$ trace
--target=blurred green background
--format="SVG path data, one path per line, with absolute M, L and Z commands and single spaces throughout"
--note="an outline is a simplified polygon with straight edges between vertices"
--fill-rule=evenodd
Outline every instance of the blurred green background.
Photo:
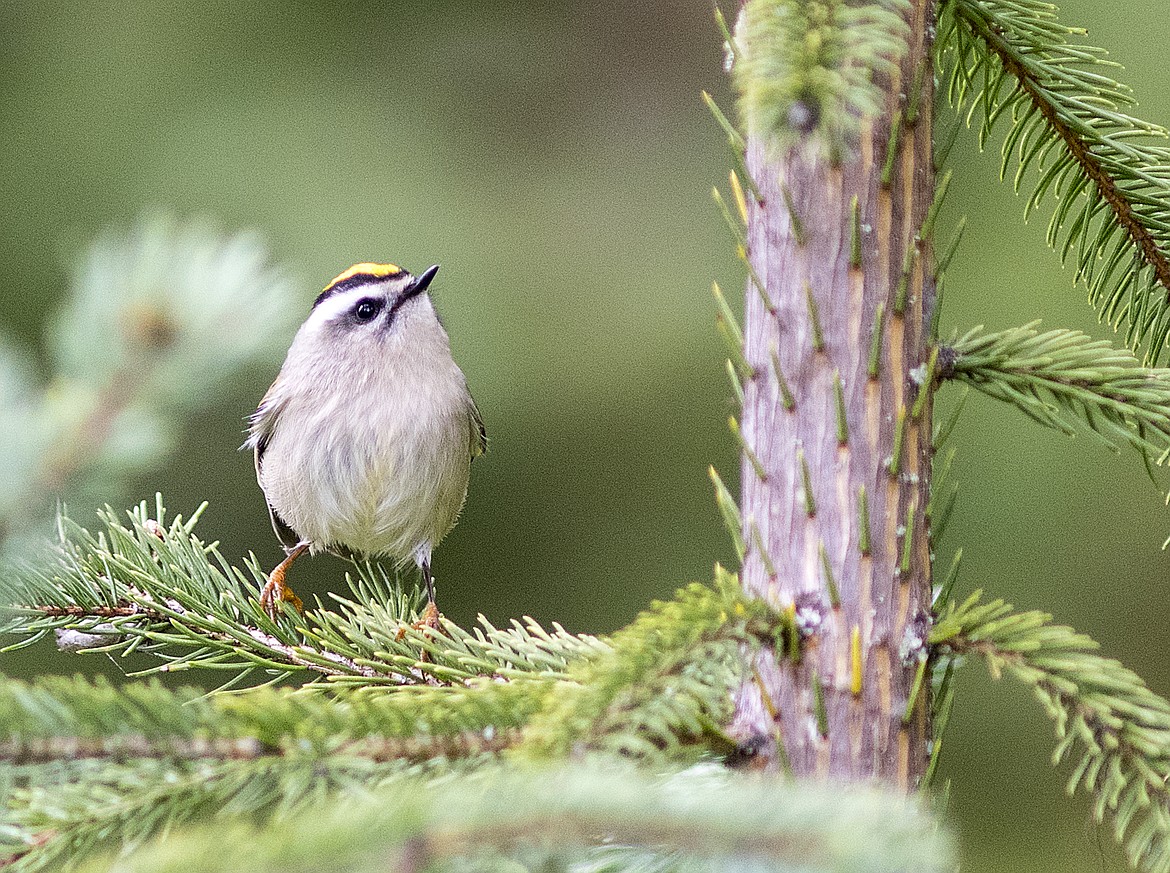
M 356 260 L 392 260 L 413 269 L 443 263 L 435 297 L 488 424 L 492 452 L 475 466 L 466 514 L 435 557 L 442 608 L 463 623 L 482 611 L 495 623 L 523 613 L 585 631 L 612 631 L 647 601 L 731 558 L 704 470 L 712 462 L 732 479 L 738 462 L 724 424 L 732 403 L 712 322 L 710 279 L 738 288 L 740 275 L 708 189 L 725 181 L 728 161 L 722 136 L 698 99 L 703 88 L 731 107 L 717 32 L 707 3 L 462 3 L 67 2 L 2 4 L 0 22 L 0 257 L 5 269 L 0 327 L 9 340 L 37 349 L 50 313 L 64 298 L 70 266 L 98 229 L 129 226 L 148 207 L 259 230 L 302 287 L 304 310 L 325 281 Z M 1164 694 L 1170 692 L 1165 538 L 1170 514 L 1134 456 L 1113 456 L 1095 441 L 1040 430 L 1010 410 L 973 396 L 955 437 L 961 496 L 940 560 L 964 547 L 963 589 L 981 588 L 1084 629 Z M 950 810 L 968 871 L 1123 870 L 1108 830 L 1093 825 L 1084 802 L 1064 797 L 1062 774 L 1048 767 L 1053 729 L 1019 687 L 991 681 L 975 664 L 965 673 L 944 759 L 953 788 Z M 1106 334 L 1043 242 L 1044 221 L 1021 222 L 1022 204 L 997 178 L 996 154 L 980 155 L 965 134 L 951 155 L 958 174 L 947 205 L 949 224 L 965 213 L 971 225 L 950 276 L 943 331 L 981 323 L 998 329 L 1032 319 Z M 210 414 L 189 425 L 177 458 L 138 483 L 136 499 L 162 489 L 173 512 L 212 502 L 201 529 L 233 560 L 253 550 L 265 564 L 280 556 L 247 455 L 237 452 L 244 420 L 280 365 L 275 357 Z M 1069 0 L 1062 11 L 1125 64 L 1146 118 L 1170 123 L 1170 78 L 1163 59 L 1170 26 L 1162 0 L 1108 4 Z M 47 648 L 0 661 L 7 673 L 77 666 Z M 331 558 L 297 565 L 297 587 L 312 594 L 344 569 Z

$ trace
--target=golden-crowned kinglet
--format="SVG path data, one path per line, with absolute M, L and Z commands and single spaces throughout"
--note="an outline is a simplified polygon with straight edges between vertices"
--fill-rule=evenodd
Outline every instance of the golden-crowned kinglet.
M 463 374 L 451 356 L 448 337 L 426 291 L 439 268 L 434 265 L 417 277 L 393 264 L 358 263 L 335 278 L 316 299 L 308 317 L 295 336 L 279 374 L 251 417 L 246 447 L 254 449 L 257 478 L 269 508 L 273 527 L 288 556 L 272 572 L 261 593 L 261 606 L 274 617 L 285 600 L 301 609 L 301 602 L 284 583 L 285 571 L 301 554 L 325 551 L 346 556 L 389 556 L 400 565 L 414 559 L 427 586 L 429 619 L 437 617 L 430 565 L 432 550 L 453 526 L 465 500 L 471 460 L 486 450 L 485 428 Z

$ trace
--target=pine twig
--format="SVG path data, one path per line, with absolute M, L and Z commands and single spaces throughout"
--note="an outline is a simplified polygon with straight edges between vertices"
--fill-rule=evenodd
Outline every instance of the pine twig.
M 983 393 L 1013 405 L 1039 423 L 1072 435 L 1078 427 L 1090 429 L 1112 446 L 1116 443 L 1132 446 L 1144 454 L 1162 455 L 1170 445 L 1170 369 L 1142 367 L 1128 350 L 1114 348 L 1105 340 L 1094 340 L 1079 331 L 1057 329 L 1040 333 L 1035 323 L 994 333 L 984 333 L 976 327 L 945 348 L 946 365 L 940 376 L 967 383 Z
M 110 509 L 100 513 L 106 528 L 101 535 L 93 535 L 67 519 L 60 520 L 61 540 L 50 566 L 25 571 L 9 581 L 0 601 L 14 605 L 0 609 L 0 634 L 20 634 L 19 648 L 57 631 L 81 639 L 80 648 L 125 656 L 136 653 L 154 656 L 161 663 L 140 672 L 167 672 L 194 668 L 233 672 L 229 686 L 256 675 L 270 681 L 294 674 L 327 678 L 333 684 L 366 685 L 452 684 L 484 676 L 506 678 L 530 674 L 561 675 L 571 660 L 607 649 L 594 637 L 570 635 L 557 625 L 551 633 L 532 621 L 498 630 L 481 618 L 480 627 L 468 632 L 447 621 L 441 633 L 414 629 L 418 614 L 418 594 L 407 594 L 378 567 L 360 565 L 346 581 L 350 596 L 335 595 L 336 611 L 319 606 L 302 617 L 291 611 L 275 622 L 259 608 L 256 594 L 265 574 L 252 562 L 246 572 L 228 564 L 214 545 L 203 544 L 193 533 L 199 512 L 189 521 L 178 517 L 164 528 L 164 507 L 158 498 L 152 519 L 144 503 L 123 524 Z
M 1149 871 L 1170 871 L 1170 703 L 1150 690 L 1140 677 L 1116 661 L 1097 654 L 1095 641 L 1066 627 L 1051 624 L 1049 615 L 1038 612 L 1017 612 L 1000 600 L 980 602 L 980 591 L 960 605 L 952 604 L 939 615 L 929 640 L 939 650 L 954 654 L 973 653 L 982 657 L 995 677 L 1005 671 L 1033 688 L 1056 726 L 1058 741 L 1053 760 L 1071 760 L 1074 765 L 1067 784 L 1070 793 L 1082 788 L 1092 796 L 1094 817 L 1101 823 L 1107 814 L 1113 818 L 1115 838 L 1124 846 L 1131 863 Z
M 118 862 L 127 873 L 228 873 L 245 856 L 253 867 L 296 873 L 331 868 L 366 873 L 389 869 L 498 869 L 494 861 L 511 870 L 518 864 L 505 860 L 521 847 L 527 868 L 552 869 L 578 859 L 594 870 L 599 857 L 619 862 L 619 869 L 632 869 L 630 860 L 650 861 L 652 869 L 686 870 L 747 863 L 754 869 L 790 869 L 795 865 L 814 873 L 863 868 L 874 873 L 910 870 L 934 873 L 953 865 L 951 843 L 911 799 L 863 786 L 847 787 L 737 779 L 708 771 L 690 771 L 666 778 L 645 776 L 609 761 L 590 759 L 578 764 L 518 772 L 497 767 L 442 782 L 406 773 L 388 778 L 381 788 L 332 809 L 301 803 L 260 828 L 228 810 L 210 812 L 218 819 L 199 831 L 174 835 Z
M 1069 43 L 1069 37 L 1080 37 L 1084 31 L 1059 24 L 1052 4 L 1038 0 L 947 0 L 938 48 L 951 53 L 948 95 L 954 107 L 981 113 L 980 142 L 986 142 L 1000 119 L 1007 118 L 1009 126 L 1002 149 L 1001 176 L 1015 163 L 1015 185 L 1018 191 L 1029 168 L 1037 169 L 1038 178 L 1025 206 L 1030 213 L 1051 189 L 1056 200 L 1048 230 L 1048 242 L 1065 260 L 1075 252 L 1076 278 L 1086 280 L 1091 301 L 1114 327 L 1126 326 L 1126 343 L 1135 349 L 1144 344 L 1146 363 L 1157 363 L 1170 331 L 1170 149 L 1141 141 L 1151 136 L 1166 137 L 1166 130 L 1124 112 L 1135 102 L 1129 89 L 1108 76 L 1118 65 L 1105 59 L 1103 50 Z

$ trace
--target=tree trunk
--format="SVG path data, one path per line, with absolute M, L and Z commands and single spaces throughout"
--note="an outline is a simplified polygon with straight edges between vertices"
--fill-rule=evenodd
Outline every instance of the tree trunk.
M 844 780 L 877 779 L 912 790 L 929 761 L 929 682 L 919 671 L 930 614 L 931 566 L 928 520 L 932 456 L 930 385 L 918 397 L 928 363 L 933 284 L 930 236 L 923 228 L 934 194 L 931 121 L 933 72 L 930 60 L 931 3 L 917 0 L 907 17 L 911 33 L 907 55 L 894 74 L 881 77 L 885 110 L 864 124 L 856 148 L 835 166 L 798 145 L 780 155 L 755 136 L 747 141 L 746 166 L 761 196 L 749 199 L 747 237 L 751 264 L 772 306 L 749 279 L 745 313 L 745 356 L 755 374 L 745 382 L 741 433 L 748 448 L 742 464 L 742 512 L 746 545 L 741 581 L 748 592 L 795 612 L 804 639 L 797 661 L 778 652 L 762 654 L 738 697 L 734 733 L 754 747 L 765 767 Z M 921 689 L 907 705 L 918 675 Z

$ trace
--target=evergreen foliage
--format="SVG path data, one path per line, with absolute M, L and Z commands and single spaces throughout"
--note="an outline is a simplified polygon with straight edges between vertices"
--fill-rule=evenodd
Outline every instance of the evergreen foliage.
M 56 558 L 16 576 L 5 593 L 3 632 L 18 635 L 17 647 L 55 632 L 59 643 L 77 650 L 160 661 L 139 671 L 232 670 L 229 686 L 261 681 L 260 686 L 212 697 L 193 689 L 170 690 L 152 681 L 116 687 L 98 680 L 45 678 L 33 683 L 0 681 L 0 757 L 11 788 L 1 829 L 14 870 L 31 870 L 88 855 L 100 847 L 129 847 L 178 823 L 227 812 L 278 817 L 324 797 L 365 797 L 388 780 L 411 774 L 420 793 L 495 760 L 501 752 L 546 765 L 586 749 L 636 758 L 667 772 L 736 750 L 722 730 L 742 668 L 741 651 L 764 645 L 795 651 L 800 644 L 790 617 L 744 597 L 734 576 L 718 569 L 714 584 L 688 586 L 674 600 L 656 604 L 610 640 L 545 630 L 531 622 L 500 631 L 484 622 L 471 633 L 446 621 L 439 631 L 416 629 L 418 601 L 374 567 L 359 567 L 334 612 L 319 605 L 302 616 L 291 610 L 273 622 L 258 607 L 259 568 L 237 569 L 193 533 L 198 516 L 168 522 L 160 497 L 151 516 L 142 504 L 122 523 L 110 509 L 102 513 L 105 529 L 96 535 L 63 518 Z M 299 686 L 272 685 L 296 676 L 309 681 Z
M 743 645 L 769 645 L 784 653 L 798 645 L 798 636 L 790 615 L 776 613 L 760 601 L 745 598 L 735 576 L 717 567 L 713 587 L 695 584 L 681 590 L 675 600 L 655 603 L 635 621 L 610 639 L 611 651 L 574 667 L 569 674 L 575 682 L 557 689 L 545 709 L 534 720 L 528 734 L 542 752 L 561 756 L 580 744 L 632 757 L 654 757 L 676 749 L 680 741 L 696 742 L 707 735 L 726 743 L 717 726 L 726 723 L 731 707 L 730 693 L 742 672 Z
M 941 377 L 963 382 L 993 397 L 1015 406 L 1038 423 L 1072 435 L 1079 428 L 1088 428 L 1112 446 L 1129 445 L 1148 455 L 1153 454 L 1161 462 L 1170 443 L 1170 369 L 1143 367 L 1130 352 L 1073 330 L 1038 331 L 1036 323 L 989 334 L 976 327 L 948 345 L 939 356 L 947 359 Z
M 209 695 L 197 688 L 169 689 L 154 681 L 114 686 L 107 680 L 48 676 L 29 683 L 6 679 L 0 686 L 0 759 L 20 764 L 46 762 L 67 752 L 70 760 L 142 758 L 174 759 L 241 759 L 292 755 L 310 749 L 321 756 L 338 754 L 374 760 L 419 759 L 432 750 L 446 749 L 448 757 L 464 757 L 477 750 L 496 751 L 516 739 L 514 732 L 527 721 L 541 701 L 539 690 L 518 682 L 484 683 L 469 686 L 419 687 L 408 693 L 382 694 L 347 693 L 339 696 L 303 693 L 296 689 L 266 687 L 235 695 Z
M 248 869 L 282 871 L 415 869 L 497 871 L 539 870 L 590 873 L 605 871 L 669 871 L 766 870 L 793 873 L 817 870 L 925 873 L 946 868 L 950 845 L 911 800 L 873 789 L 850 790 L 740 777 L 702 767 L 667 776 L 650 775 L 604 759 L 591 759 L 575 765 L 536 769 L 491 766 L 436 782 L 405 773 L 373 791 L 324 808 L 316 806 L 277 819 L 261 829 L 236 817 L 152 846 L 116 866 L 118 870 L 198 873 L 237 870 L 240 858 L 249 858 Z M 611 834 L 612 843 L 588 851 L 598 834 Z
M 969 652 L 983 657 L 994 677 L 1005 671 L 1032 688 L 1056 726 L 1058 743 L 1053 755 L 1054 762 L 1069 761 L 1074 765 L 1067 784 L 1070 793 L 1082 789 L 1092 795 L 1094 815 L 1098 823 L 1111 816 L 1115 838 L 1124 845 L 1130 863 L 1149 871 L 1170 871 L 1170 703 L 1150 690 L 1139 677 L 1116 661 L 1097 654 L 1095 641 L 1069 628 L 1051 624 L 1051 616 L 1038 611 L 1016 612 L 1000 600 L 981 602 L 978 591 L 961 604 L 952 603 L 940 612 L 929 640 L 945 658 Z
M 506 679 L 522 674 L 561 677 L 569 659 L 605 646 L 594 638 L 571 635 L 556 627 L 551 633 L 531 622 L 500 631 L 484 621 L 473 633 L 445 624 L 449 634 L 442 648 L 412 624 L 418 619 L 419 594 L 408 594 L 378 566 L 360 565 L 346 580 L 350 597 L 336 596 L 336 612 L 319 607 L 302 617 L 289 606 L 280 621 L 272 621 L 259 607 L 255 595 L 266 576 L 252 559 L 245 570 L 229 565 L 213 544 L 206 544 L 192 533 L 202 509 L 186 520 L 178 516 L 165 527 L 165 510 L 159 497 L 152 519 L 144 502 L 133 511 L 124 525 L 109 508 L 100 513 L 106 529 L 98 536 L 62 517 L 60 542 L 53 557 L 0 583 L 0 595 L 10 606 L 0 631 L 21 634 L 23 646 L 54 632 L 61 645 L 121 655 L 146 654 L 162 662 L 144 666 L 139 672 L 171 672 L 195 668 L 231 673 L 225 684 L 233 687 L 259 677 L 272 683 L 296 674 L 356 686 L 451 683 L 487 675 Z
M 96 506 L 108 501 L 118 502 L 129 477 L 157 466 L 172 450 L 181 420 L 215 403 L 244 371 L 275 355 L 291 314 L 300 309 L 284 271 L 271 265 L 268 253 L 254 234 L 224 236 L 196 223 L 183 224 L 162 215 L 146 216 L 128 231 L 101 235 L 78 262 L 59 309 L 52 313 L 44 349 L 50 372 L 40 380 L 30 354 L 0 341 L 0 438 L 7 462 L 0 465 L 0 554 L 21 555 L 51 532 L 55 500 L 67 497 L 72 505 Z
M 736 84 L 740 95 L 740 112 L 748 136 L 763 138 L 778 150 L 799 144 L 835 162 L 851 152 L 863 118 L 873 116 L 882 110 L 882 90 L 874 80 L 874 72 L 889 73 L 905 53 L 908 30 L 903 15 L 909 7 L 907 0 L 880 0 L 876 2 L 845 2 L 841 0 L 815 0 L 799 3 L 788 0 L 747 0 L 730 47 Z
M 1006 176 L 1014 163 L 1014 185 L 1019 191 L 1031 169 L 1034 179 L 1025 206 L 1026 215 L 1039 207 L 1050 192 L 1054 200 L 1047 238 L 1063 259 L 1074 257 L 1077 281 L 1083 279 L 1102 319 L 1125 331 L 1127 346 L 1143 347 L 1146 362 L 1157 363 L 1170 334 L 1170 148 L 1148 143 L 1151 137 L 1166 137 L 1166 130 L 1127 113 L 1134 103 L 1130 89 L 1110 78 L 1119 65 L 1105 59 L 1105 51 L 1069 42 L 1084 32 L 1058 22 L 1055 7 L 1040 0 L 946 0 L 941 5 L 941 25 L 937 44 L 947 76 L 949 99 L 956 108 L 981 117 L 978 140 L 985 144 L 1001 121 L 1008 127 L 1001 150 L 1001 174 Z
M 1075 258 L 1077 280 L 1084 280 L 1102 319 L 1125 331 L 1126 344 L 1144 354 L 1142 363 L 1129 352 L 1072 330 L 1037 331 L 1036 323 L 989 334 L 978 327 L 940 348 L 938 379 L 959 381 L 1015 406 L 1038 423 L 1069 433 L 1088 428 L 1111 446 L 1128 445 L 1163 463 L 1170 452 L 1170 371 L 1155 366 L 1170 335 L 1170 149 L 1150 143 L 1167 131 L 1127 113 L 1134 103 L 1130 90 L 1109 76 L 1117 67 L 1102 50 L 1069 42 L 1084 32 L 1058 23 L 1054 6 L 1035 0 L 943 0 L 938 44 L 951 104 L 970 118 L 979 114 L 979 143 L 984 146 L 998 126 L 1007 125 L 1001 152 L 1001 176 L 1012 170 L 1017 191 L 1032 176 L 1024 213 L 1039 209 L 1049 192 L 1054 198 L 1047 239 L 1063 258 Z M 978 653 L 996 676 L 1005 671 L 1032 687 L 1056 725 L 1059 740 L 1053 760 L 1074 762 L 1067 788 L 1089 792 L 1097 821 L 1109 816 L 1132 864 L 1151 871 L 1170 871 L 1170 706 L 1129 669 L 1096 653 L 1096 643 L 1038 612 L 1017 613 L 1001 601 L 981 602 L 978 592 L 962 604 L 948 603 L 954 572 L 935 603 L 940 612 L 930 636 L 935 659 L 937 753 L 953 699 L 950 679 L 959 654 Z
M 615 870 L 942 870 L 951 866 L 949 843 L 911 801 L 869 790 L 784 783 L 711 766 L 745 757 L 725 730 L 735 689 L 761 646 L 800 658 L 802 641 L 792 615 L 743 596 L 737 577 L 717 567 L 713 583 L 688 586 L 606 639 L 523 623 L 418 629 L 419 598 L 375 565 L 357 565 L 331 603 L 270 619 L 255 600 L 264 575 L 253 559 L 237 568 L 194 533 L 199 514 L 166 522 L 161 499 L 122 518 L 107 508 L 97 535 L 63 517 L 55 551 L 0 579 L 0 630 L 26 646 L 51 636 L 62 649 L 109 654 L 138 674 L 208 670 L 230 694 L 168 687 L 151 678 L 119 684 L 80 678 L 0 679 L 0 866 L 19 871 L 75 866 L 102 852 L 124 852 L 116 870 L 172 870 L 276 869 Z M 174 423 L 261 355 L 291 307 L 286 283 L 250 237 L 226 239 L 159 219 L 94 246 L 50 337 L 49 355 L 60 376 L 41 389 L 23 355 L 0 346 L 0 433 L 14 460 L 0 471 L 0 531 L 32 531 L 57 493 L 110 498 L 124 478 L 163 457 Z M 1076 263 L 1094 306 L 1155 364 L 1170 335 L 1170 151 L 1145 141 L 1163 130 L 1126 114 L 1133 100 L 1099 50 L 1073 45 L 1050 5 L 1033 0 L 943 0 L 939 47 L 953 105 L 979 121 L 981 145 L 1005 122 L 1002 167 L 1019 189 L 1034 170 L 1027 213 L 1055 194 L 1048 241 Z M 1056 760 L 1072 762 L 1069 789 L 1088 792 L 1098 821 L 1109 817 L 1133 864 L 1170 872 L 1170 705 L 1081 634 L 998 601 L 950 603 L 954 572 L 942 586 L 929 639 L 935 691 L 933 776 L 953 699 L 952 671 L 968 653 L 1031 687 L 1057 726 Z M 735 35 L 727 34 L 747 135 L 835 162 L 848 155 L 866 118 L 882 110 L 880 80 L 906 49 L 905 0 L 748 0 Z M 1170 448 L 1170 373 L 1075 331 L 1040 331 L 1029 325 L 995 333 L 973 330 L 938 350 L 922 382 L 962 381 L 1065 433 L 1084 425 L 1108 441 L 1165 458 Z M 751 376 L 732 309 L 716 288 L 734 387 Z M 744 136 L 715 108 L 735 154 L 734 202 L 741 221 L 754 183 L 743 168 Z M 719 509 L 744 551 L 743 519 L 731 493 L 712 470 Z M 931 507 L 933 535 L 941 536 L 946 511 Z M 720 199 L 744 258 L 743 230 Z M 772 308 L 768 291 L 753 273 L 751 291 Z M 786 409 L 794 403 L 776 367 Z

